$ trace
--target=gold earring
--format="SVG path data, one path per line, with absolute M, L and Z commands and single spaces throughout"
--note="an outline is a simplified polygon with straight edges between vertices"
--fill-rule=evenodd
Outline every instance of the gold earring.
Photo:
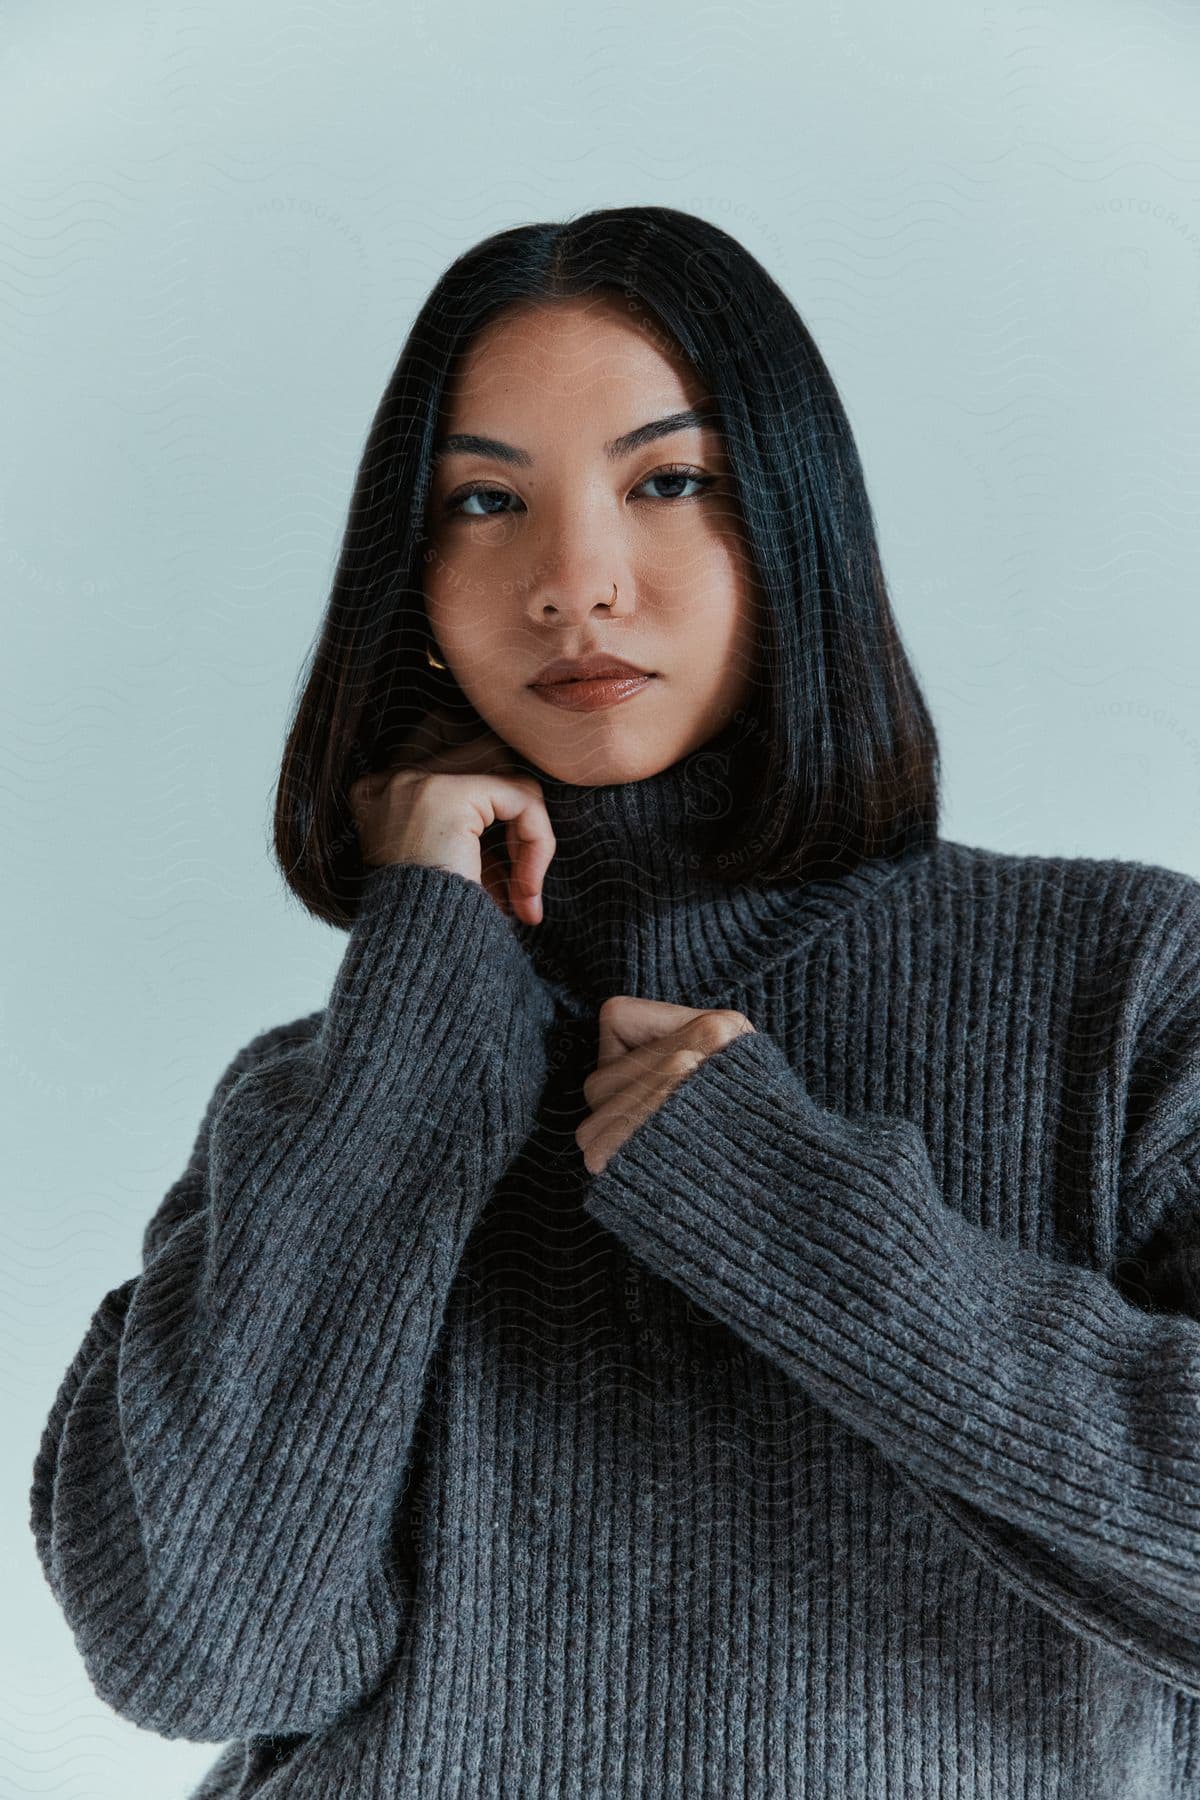
M 432 646 L 427 643 L 426 648 L 427 663 L 430 667 L 436 669 L 445 670 L 447 665 L 436 658 L 433 653 Z

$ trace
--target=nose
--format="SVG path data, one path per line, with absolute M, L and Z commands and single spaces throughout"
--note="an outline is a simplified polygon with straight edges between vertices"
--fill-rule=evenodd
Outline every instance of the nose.
M 583 576 L 573 582 L 560 580 L 540 582 L 530 597 L 530 617 L 538 623 L 556 622 L 567 624 L 598 618 L 613 618 L 627 616 L 632 609 L 630 600 L 620 594 L 621 585 L 615 577 Z M 626 583 L 626 593 L 632 591 Z

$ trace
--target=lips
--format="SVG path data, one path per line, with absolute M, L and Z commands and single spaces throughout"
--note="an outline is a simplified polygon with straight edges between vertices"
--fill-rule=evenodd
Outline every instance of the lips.
M 542 686 L 558 686 L 573 685 L 582 682 L 593 682 L 601 680 L 629 680 L 653 678 L 648 672 L 636 671 L 629 668 L 607 670 L 603 674 L 567 677 L 548 682 L 540 682 L 533 685 Z
M 552 707 L 577 712 L 591 712 L 623 704 L 648 688 L 654 675 L 636 672 L 614 677 L 554 681 L 532 686 L 531 690 L 542 703 Z
M 654 672 L 644 670 L 622 659 L 602 654 L 573 659 L 563 658 L 549 663 L 529 685 L 534 688 L 598 680 L 642 680 L 651 678 Z

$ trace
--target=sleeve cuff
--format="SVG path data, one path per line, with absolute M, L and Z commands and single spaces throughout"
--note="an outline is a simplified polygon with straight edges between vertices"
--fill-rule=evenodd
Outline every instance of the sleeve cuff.
M 584 1189 L 584 1209 L 666 1278 L 678 1282 L 702 1303 L 727 1316 L 732 1296 L 738 1311 L 786 1283 L 798 1257 L 808 1266 L 814 1219 L 799 1216 L 810 1194 L 816 1204 L 836 1204 L 848 1178 L 871 1183 L 907 1150 L 921 1159 L 925 1147 L 911 1121 L 877 1114 L 853 1120 L 819 1106 L 771 1034 L 757 1031 L 740 1035 L 704 1060 L 633 1133 Z
M 325 1036 L 333 1062 L 360 1060 L 387 1029 L 388 1017 L 399 1004 L 424 1032 L 441 1032 L 454 1017 L 456 1034 L 469 1031 L 483 1048 L 516 1049 L 525 1044 L 526 1026 L 535 1036 L 553 1019 L 554 1002 L 510 924 L 483 886 L 453 871 L 426 864 L 396 863 L 373 869 L 363 884 L 361 902 L 327 1010 Z

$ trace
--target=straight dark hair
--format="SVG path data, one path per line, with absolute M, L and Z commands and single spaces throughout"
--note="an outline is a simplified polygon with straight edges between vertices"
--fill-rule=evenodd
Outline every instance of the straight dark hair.
M 432 669 L 421 576 L 433 445 L 448 383 L 475 336 L 509 306 L 591 296 L 617 298 L 632 321 L 687 357 L 703 381 L 729 462 L 733 495 L 761 598 L 762 625 L 755 685 L 760 752 L 743 767 L 735 808 L 725 810 L 719 843 L 696 873 L 736 882 L 820 879 L 848 871 L 861 861 L 931 846 L 938 834 L 939 750 L 932 720 L 901 642 L 878 553 L 875 522 L 850 424 L 826 364 L 792 302 L 754 256 L 715 223 L 666 206 L 630 206 L 594 211 L 564 223 L 529 224 L 498 232 L 458 258 L 439 279 L 413 324 L 373 420 L 357 475 L 332 590 L 286 739 L 274 808 L 274 849 L 286 882 L 308 910 L 332 925 L 352 926 L 366 873 L 346 790 L 359 775 L 392 766 L 401 743 L 435 705 L 469 718 L 474 710 L 449 670 Z

